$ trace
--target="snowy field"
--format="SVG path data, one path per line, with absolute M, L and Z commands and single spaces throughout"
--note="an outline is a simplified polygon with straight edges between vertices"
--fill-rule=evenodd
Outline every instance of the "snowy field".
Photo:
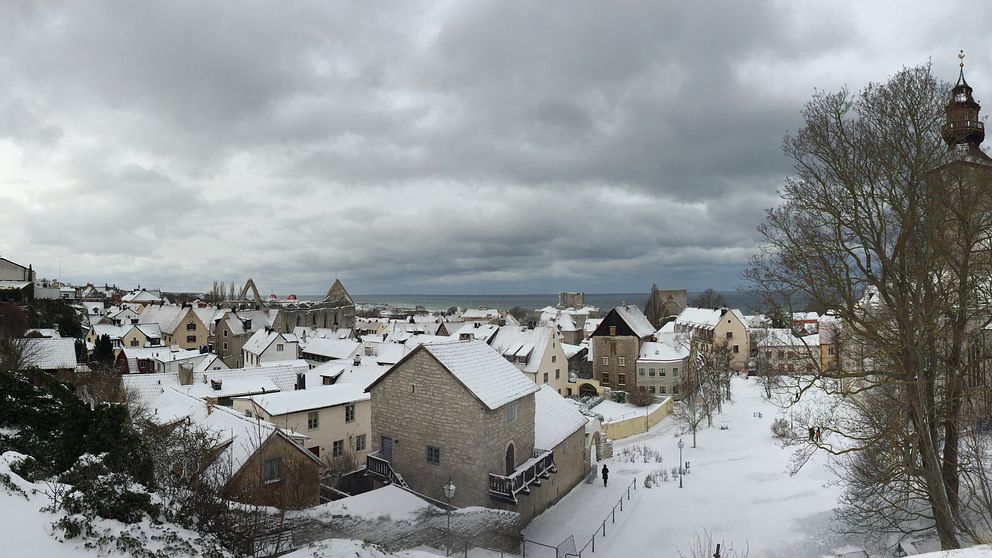
M 615 525 L 607 518 L 607 536 L 596 540 L 596 556 L 645 556 L 669 558 L 690 554 L 690 545 L 707 530 L 715 541 L 736 549 L 749 548 L 751 558 L 795 558 L 831 556 L 859 541 L 833 534 L 832 510 L 842 489 L 829 483 L 834 476 L 826 467 L 829 457 L 821 451 L 794 477 L 786 472 L 793 450 L 780 448 L 770 431 L 771 420 L 785 414 L 762 397 L 761 387 L 753 380 L 733 379 L 734 403 L 714 418 L 714 427 L 699 431 L 696 448 L 692 448 L 692 435 L 684 436 L 683 461 L 690 461 L 690 473 L 684 477 L 684 489 L 674 477 L 649 489 L 644 487 L 645 474 L 678 467 L 679 453 L 673 420 L 668 417 L 648 433 L 615 442 L 614 457 L 606 460 L 611 473 L 608 487 L 604 488 L 601 481 L 579 485 L 558 504 L 534 520 L 524 533 L 527 539 L 557 545 L 572 535 L 579 550 L 600 526 L 633 479 L 637 478 L 637 489 L 624 504 L 624 512 L 617 511 Z M 663 462 L 642 462 L 644 448 L 660 452 Z M 625 451 L 638 456 L 635 463 L 623 459 Z M 528 548 L 528 556 L 543 556 L 537 548 Z M 796 431 L 804 432 L 807 425 L 795 424 Z

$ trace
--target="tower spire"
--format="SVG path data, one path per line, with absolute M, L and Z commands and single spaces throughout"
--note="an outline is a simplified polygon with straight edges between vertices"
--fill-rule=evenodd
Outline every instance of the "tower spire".
M 975 101 L 972 95 L 972 89 L 966 81 L 963 73 L 965 53 L 960 49 L 957 57 L 959 61 L 959 79 L 951 91 L 950 98 L 945 108 L 946 121 L 942 131 L 942 137 L 951 149 L 962 148 L 970 150 L 979 150 L 979 146 L 984 139 L 984 124 L 979 118 L 980 105 Z

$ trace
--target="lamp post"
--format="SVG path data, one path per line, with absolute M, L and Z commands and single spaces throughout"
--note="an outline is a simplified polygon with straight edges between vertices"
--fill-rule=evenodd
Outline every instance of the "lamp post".
M 450 554 L 451 538 L 451 525 L 450 521 L 451 513 L 451 507 L 450 500 L 455 496 L 456 487 L 450 479 L 443 486 L 443 490 L 447 503 L 447 535 L 448 541 L 446 555 Z
M 679 454 L 679 488 L 683 488 L 683 470 L 682 451 L 684 444 L 683 440 L 680 438 L 678 442 Z

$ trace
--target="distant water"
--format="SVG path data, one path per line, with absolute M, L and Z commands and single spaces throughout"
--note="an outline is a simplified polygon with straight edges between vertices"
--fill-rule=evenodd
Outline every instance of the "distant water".
M 381 295 L 375 294 L 353 295 L 356 303 L 363 304 L 389 305 L 395 307 L 411 307 L 422 306 L 429 311 L 444 311 L 452 307 L 471 308 L 485 307 L 506 310 L 517 306 L 531 310 L 557 304 L 557 293 L 549 294 L 479 295 L 433 295 L 419 294 Z M 624 303 L 635 304 L 643 309 L 650 295 L 649 293 L 585 293 L 585 304 L 606 310 Z M 760 300 L 750 293 L 735 291 L 719 292 L 728 302 L 728 306 L 748 311 L 760 305 Z M 320 300 L 324 296 L 306 295 L 299 298 L 307 300 Z M 690 291 L 687 296 L 690 303 L 699 293 Z

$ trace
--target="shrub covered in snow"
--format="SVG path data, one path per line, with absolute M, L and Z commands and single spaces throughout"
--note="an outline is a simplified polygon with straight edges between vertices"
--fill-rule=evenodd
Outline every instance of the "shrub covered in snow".
M 791 434 L 790 430 L 789 423 L 786 419 L 780 417 L 775 419 L 774 419 L 771 425 L 771 430 L 774 437 L 781 439 L 787 438 Z

